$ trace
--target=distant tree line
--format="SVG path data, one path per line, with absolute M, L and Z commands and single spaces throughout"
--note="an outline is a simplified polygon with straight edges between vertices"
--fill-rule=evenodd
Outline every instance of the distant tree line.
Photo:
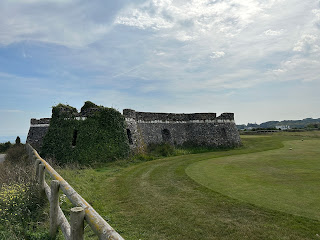
M 274 127 L 272 128 L 253 128 L 252 131 L 266 130 L 280 130 Z
M 0 153 L 4 153 L 5 152 L 10 148 L 12 147 L 12 145 L 10 141 L 4 143 L 0 143 Z
M 307 128 L 315 128 L 319 129 L 320 127 L 320 121 L 319 123 L 315 123 L 309 124 L 308 123 Z
M 0 153 L 4 153 L 5 152 L 13 146 L 15 146 L 9 141 L 8 141 L 4 143 L 0 143 Z M 21 144 L 21 140 L 19 136 L 18 135 L 15 141 L 15 145 L 19 145 Z
M 291 129 L 295 129 L 312 128 L 320 128 L 320 118 L 316 119 L 310 118 L 306 118 L 302 120 L 294 120 L 274 121 L 268 121 L 260 124 L 252 123 L 237 125 L 238 129 L 245 129 L 250 128 L 259 129 L 257 128 L 264 129 L 272 129 L 277 127 L 275 126 L 290 126 Z

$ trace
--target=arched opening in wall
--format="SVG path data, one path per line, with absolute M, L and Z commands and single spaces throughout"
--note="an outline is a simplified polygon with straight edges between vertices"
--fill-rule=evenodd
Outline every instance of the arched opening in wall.
M 72 145 L 74 148 L 76 145 L 78 133 L 78 130 L 74 130 L 73 132 L 73 136 Z
M 160 132 L 162 132 L 162 138 L 163 142 L 170 142 L 171 138 L 171 134 L 169 130 L 168 129 L 164 129 Z
M 128 140 L 130 145 L 134 144 L 133 143 L 132 136 L 130 129 L 126 129 L 127 133 Z

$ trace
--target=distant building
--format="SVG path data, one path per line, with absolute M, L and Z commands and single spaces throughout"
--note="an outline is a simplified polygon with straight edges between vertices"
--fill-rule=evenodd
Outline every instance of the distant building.
M 286 130 L 290 129 L 290 126 L 288 125 L 278 125 L 280 126 L 275 126 L 276 129 L 285 130 Z

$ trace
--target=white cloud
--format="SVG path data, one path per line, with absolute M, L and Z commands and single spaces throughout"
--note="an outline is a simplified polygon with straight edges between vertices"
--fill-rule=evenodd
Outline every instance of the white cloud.
M 223 34 L 230 37 L 236 35 L 244 29 L 250 24 L 254 22 L 254 19 L 258 16 L 264 15 L 264 11 L 272 6 L 278 1 L 270 0 L 265 3 L 261 3 L 251 0 L 246 1 L 234 0 L 219 1 L 203 0 L 192 0 L 180 2 L 175 2 L 171 0 L 149 0 L 144 3 L 136 7 L 124 11 L 116 18 L 115 23 L 143 29 L 147 29 L 167 31 L 171 37 L 184 41 L 195 40 L 205 35 L 214 33 Z
M 139 11 L 138 9 L 133 9 L 130 16 L 129 17 L 125 16 L 121 16 L 116 19 L 115 22 L 117 24 L 122 24 L 124 25 L 136 27 L 142 29 L 150 28 L 155 30 L 168 28 L 172 28 L 173 24 L 168 21 L 160 16 L 156 16 L 152 17 L 148 12 Z
M 23 113 L 25 112 L 21 110 L 11 109 L 0 109 L 0 112 L 5 113 Z
M 320 20 L 320 9 L 313 9 L 312 12 L 312 14 L 313 12 L 316 18 L 316 20 Z
M 48 1 L 33 0 L 23 1 L 18 1 L 2 0 L 0 3 L 0 46 L 26 40 L 33 41 L 39 41 L 49 43 L 57 44 L 70 47 L 83 47 L 100 39 L 108 33 L 112 27 L 112 21 L 111 23 L 104 19 L 98 20 L 89 16 L 99 9 L 93 8 L 81 0 L 73 1 L 65 1 L 61 0 L 57 1 L 52 0 Z
M 154 54 L 158 56 L 162 56 L 166 55 L 166 53 L 162 51 L 156 51 L 155 49 Z
M 264 30 L 264 34 L 268 36 L 278 36 L 282 34 L 283 33 L 283 29 L 276 31 L 278 30 L 273 30 L 269 29 L 265 31 Z
M 225 57 L 225 52 L 221 51 L 215 51 L 217 52 L 212 52 L 212 55 L 211 53 L 210 58 L 214 59 L 223 57 L 224 55 Z
M 298 56 L 296 56 L 290 60 L 282 62 L 279 69 L 271 70 L 270 75 L 266 75 L 272 80 L 285 81 L 289 81 L 312 82 L 320 82 L 320 61 L 317 59 L 310 59 L 302 58 Z
M 293 51 L 297 52 L 312 53 L 320 52 L 320 41 L 319 37 L 315 35 L 307 34 L 308 35 L 303 35 L 299 41 L 294 45 Z
M 318 50 L 318 38 L 314 39 L 310 36 L 317 36 L 319 31 L 314 23 L 318 15 L 317 2 L 313 0 L 308 0 L 303 2 L 296 0 L 292 1 L 280 0 L 252 1 L 229 0 L 223 1 L 196 0 L 176 1 L 149 0 L 139 5 L 135 5 L 120 12 L 115 21 L 116 24 L 143 29 L 150 34 L 152 40 L 144 42 L 146 48 L 164 47 L 166 53 L 159 58 L 157 54 L 145 55 L 144 68 L 129 73 L 128 77 L 149 79 L 158 90 L 169 91 L 173 89 L 177 93 L 199 91 L 203 90 L 232 89 L 253 87 L 265 82 L 282 80 L 289 81 L 310 79 L 312 81 L 317 78 L 319 64 L 314 57 L 306 56 L 295 56 L 304 52 L 315 54 Z M 170 40 L 177 40 L 182 42 L 171 47 Z M 208 61 L 208 57 L 214 60 L 219 58 L 219 61 Z M 305 69 L 312 71 L 307 73 Z

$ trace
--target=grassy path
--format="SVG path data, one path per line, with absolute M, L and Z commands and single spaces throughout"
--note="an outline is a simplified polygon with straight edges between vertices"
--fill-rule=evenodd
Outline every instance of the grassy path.
M 204 160 L 263 151 L 280 148 L 283 140 L 302 137 L 282 137 L 248 138 L 244 139 L 245 146 L 240 149 L 181 156 L 166 158 L 124 167 L 108 166 L 104 168 L 75 171 L 64 170 L 60 172 L 80 194 L 91 203 L 96 210 L 126 239 L 317 239 L 316 234 L 320 234 L 320 222 L 318 221 L 256 206 L 249 203 L 231 198 L 214 191 L 195 182 L 186 174 L 185 169 L 190 165 Z

